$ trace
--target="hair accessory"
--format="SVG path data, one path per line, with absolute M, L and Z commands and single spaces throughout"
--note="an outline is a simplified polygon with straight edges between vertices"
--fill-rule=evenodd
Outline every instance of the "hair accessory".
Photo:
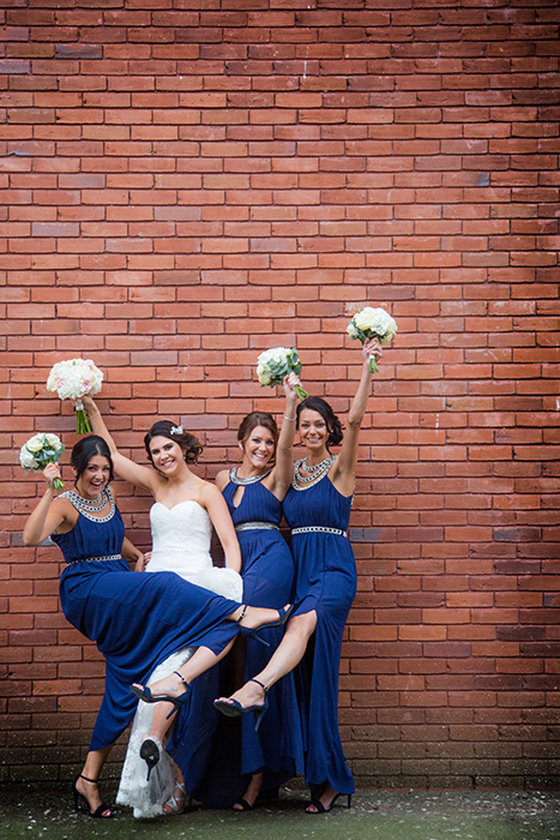
M 178 425 L 180 426 L 172 426 L 170 430 L 170 434 L 175 434 L 182 435 L 184 432 L 182 425 Z

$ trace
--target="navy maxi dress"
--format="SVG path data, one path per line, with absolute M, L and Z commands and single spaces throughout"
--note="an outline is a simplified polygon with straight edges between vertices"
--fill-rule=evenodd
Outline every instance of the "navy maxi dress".
M 225 619 L 239 607 L 238 602 L 224 598 L 184 580 L 171 571 L 146 574 L 132 572 L 120 554 L 124 535 L 122 519 L 113 499 L 110 488 L 105 487 L 103 504 L 110 502 L 110 512 L 100 519 L 91 513 L 92 504 L 71 490 L 63 494 L 79 512 L 77 523 L 67 534 L 52 534 L 52 540 L 60 546 L 67 564 L 60 579 L 60 596 L 63 612 L 68 621 L 89 639 L 95 641 L 106 662 L 105 691 L 91 739 L 90 750 L 99 750 L 113 743 L 132 719 L 138 700 L 130 691 L 131 682 L 144 682 L 156 666 L 174 652 L 184 647 L 204 645 L 219 654 L 240 629 L 235 623 Z
M 282 504 L 267 487 L 259 481 L 246 484 L 237 478 L 235 469 L 230 472 L 230 480 L 223 491 L 240 543 L 245 602 L 253 606 L 279 609 L 292 599 L 294 578 L 294 561 L 288 545 L 278 529 L 282 514 Z M 303 769 L 302 735 L 300 727 L 294 677 L 290 672 L 268 692 L 269 708 L 262 720 L 259 731 L 255 732 L 253 714 L 242 717 L 242 750 L 241 771 L 244 775 L 264 771 L 263 791 L 276 787 Z M 267 629 L 261 635 L 271 645 L 267 647 L 252 639 L 246 639 L 243 682 L 258 674 L 265 666 L 282 639 L 285 627 Z M 233 503 L 239 485 L 243 485 L 243 494 L 238 504 Z
M 297 669 L 301 692 L 300 709 L 304 736 L 305 764 L 305 779 L 312 792 L 319 791 L 327 783 L 342 794 L 352 794 L 355 788 L 352 775 L 345 761 L 338 726 L 338 686 L 340 653 L 345 623 L 356 592 L 356 570 L 354 554 L 346 535 L 349 520 L 352 497 L 345 497 L 336 490 L 327 474 L 304 490 L 293 483 L 283 503 L 285 517 L 292 530 L 292 552 L 296 565 L 295 614 L 304 614 L 314 610 L 317 616 L 316 630 L 309 644 L 307 653 Z

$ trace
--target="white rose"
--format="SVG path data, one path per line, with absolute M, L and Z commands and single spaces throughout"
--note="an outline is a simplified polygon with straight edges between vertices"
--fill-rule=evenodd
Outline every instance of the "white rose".
M 33 469 L 37 467 L 37 464 L 31 453 L 27 450 L 25 444 L 21 449 L 19 454 L 19 458 L 21 466 L 25 469 Z
M 28 451 L 35 453 L 39 452 L 44 446 L 44 442 L 43 435 L 38 434 L 29 439 L 25 445 Z
M 49 445 L 57 450 L 59 450 L 62 446 L 60 438 L 56 435 L 52 433 L 46 433 L 44 436 Z

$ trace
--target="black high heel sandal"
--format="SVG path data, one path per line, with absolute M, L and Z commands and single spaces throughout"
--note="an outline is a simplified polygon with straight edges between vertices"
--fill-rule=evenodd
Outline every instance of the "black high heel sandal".
M 259 636 L 259 632 L 275 627 L 281 627 L 287 622 L 294 609 L 294 603 L 277 610 L 278 614 L 278 618 L 260 625 L 258 628 L 245 628 L 239 624 L 245 615 L 248 605 L 244 603 L 241 615 L 235 623 L 240 625 L 240 630 L 245 637 L 254 639 L 267 646 L 271 646 L 269 642 Z
M 318 814 L 329 813 L 333 808 L 337 799 L 345 794 L 337 793 L 334 797 L 329 807 L 327 808 L 322 804 L 318 798 L 316 799 L 312 798 L 311 803 L 317 810 L 315 811 L 308 811 L 306 808 L 306 813 L 314 815 Z M 347 793 L 347 807 L 350 808 L 352 795 Z
M 173 671 L 173 673 L 179 676 L 186 688 L 182 694 L 176 697 L 165 694 L 159 694 L 153 695 L 148 686 L 141 686 L 133 684 L 130 688 L 131 692 L 142 700 L 147 703 L 154 703 L 164 701 L 171 702 L 174 707 L 165 718 L 168 719 L 183 705 L 185 704 L 189 696 L 191 688 L 190 684 L 186 681 L 179 671 Z
M 140 756 L 146 763 L 148 767 L 147 777 L 147 781 L 149 781 L 152 769 L 159 763 L 161 753 L 163 749 L 162 745 L 158 738 L 154 736 L 145 736 L 143 739 L 140 750 Z
M 85 781 L 96 784 L 98 780 L 93 780 L 87 777 L 82 774 L 78 774 L 73 780 L 71 786 L 74 799 L 74 810 L 78 812 L 79 808 L 78 806 L 83 803 L 85 805 L 85 809 L 90 817 L 95 818 L 102 818 L 107 819 L 113 817 L 113 813 L 109 807 L 109 806 L 102 802 L 95 811 L 92 811 L 86 796 L 77 790 L 77 782 L 79 778 L 83 778 Z M 105 815 L 104 811 L 109 811 L 109 814 Z
M 242 716 L 252 711 L 255 713 L 255 731 L 258 731 L 260 724 L 265 713 L 269 709 L 268 692 L 268 688 L 256 678 L 251 678 L 247 682 L 254 682 L 263 688 L 265 697 L 263 706 L 254 704 L 245 708 L 237 700 L 230 698 L 226 700 L 216 699 L 213 703 L 214 707 L 226 716 L 233 717 L 237 717 Z

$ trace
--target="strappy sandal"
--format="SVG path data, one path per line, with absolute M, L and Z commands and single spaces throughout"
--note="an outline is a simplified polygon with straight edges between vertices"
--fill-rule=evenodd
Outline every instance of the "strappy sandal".
M 265 696 L 263 705 L 254 704 L 247 707 L 243 707 L 240 702 L 232 698 L 214 700 L 213 705 L 217 709 L 223 714 L 230 717 L 237 717 L 242 716 L 252 711 L 255 713 L 255 731 L 258 731 L 262 718 L 269 707 L 268 694 L 268 687 L 255 678 L 251 678 L 247 682 L 254 682 L 263 688 Z
M 162 812 L 164 815 L 171 816 L 180 814 L 184 812 L 186 804 L 186 796 L 187 792 L 184 783 L 177 782 L 172 794 L 165 802 L 162 807 Z M 178 789 L 182 792 L 177 797 L 175 794 Z M 165 810 L 167 808 L 170 810 Z
M 74 810 L 79 811 L 79 805 L 85 805 L 85 809 L 89 816 L 93 818 L 102 818 L 107 819 L 113 817 L 113 813 L 109 807 L 109 806 L 102 802 L 95 811 L 92 811 L 88 800 L 86 796 L 77 790 L 77 784 L 79 777 L 90 783 L 97 784 L 97 779 L 95 780 L 86 777 L 82 774 L 78 774 L 73 780 L 71 786 L 74 799 Z
M 130 691 L 146 703 L 154 703 L 164 701 L 171 702 L 174 707 L 166 717 L 166 719 L 170 718 L 180 707 L 186 703 L 191 691 L 191 687 L 179 671 L 173 671 L 173 674 L 179 676 L 185 686 L 185 690 L 180 696 L 173 696 L 166 694 L 152 694 L 151 689 L 147 686 L 143 686 L 139 684 L 134 684 L 130 686 Z

